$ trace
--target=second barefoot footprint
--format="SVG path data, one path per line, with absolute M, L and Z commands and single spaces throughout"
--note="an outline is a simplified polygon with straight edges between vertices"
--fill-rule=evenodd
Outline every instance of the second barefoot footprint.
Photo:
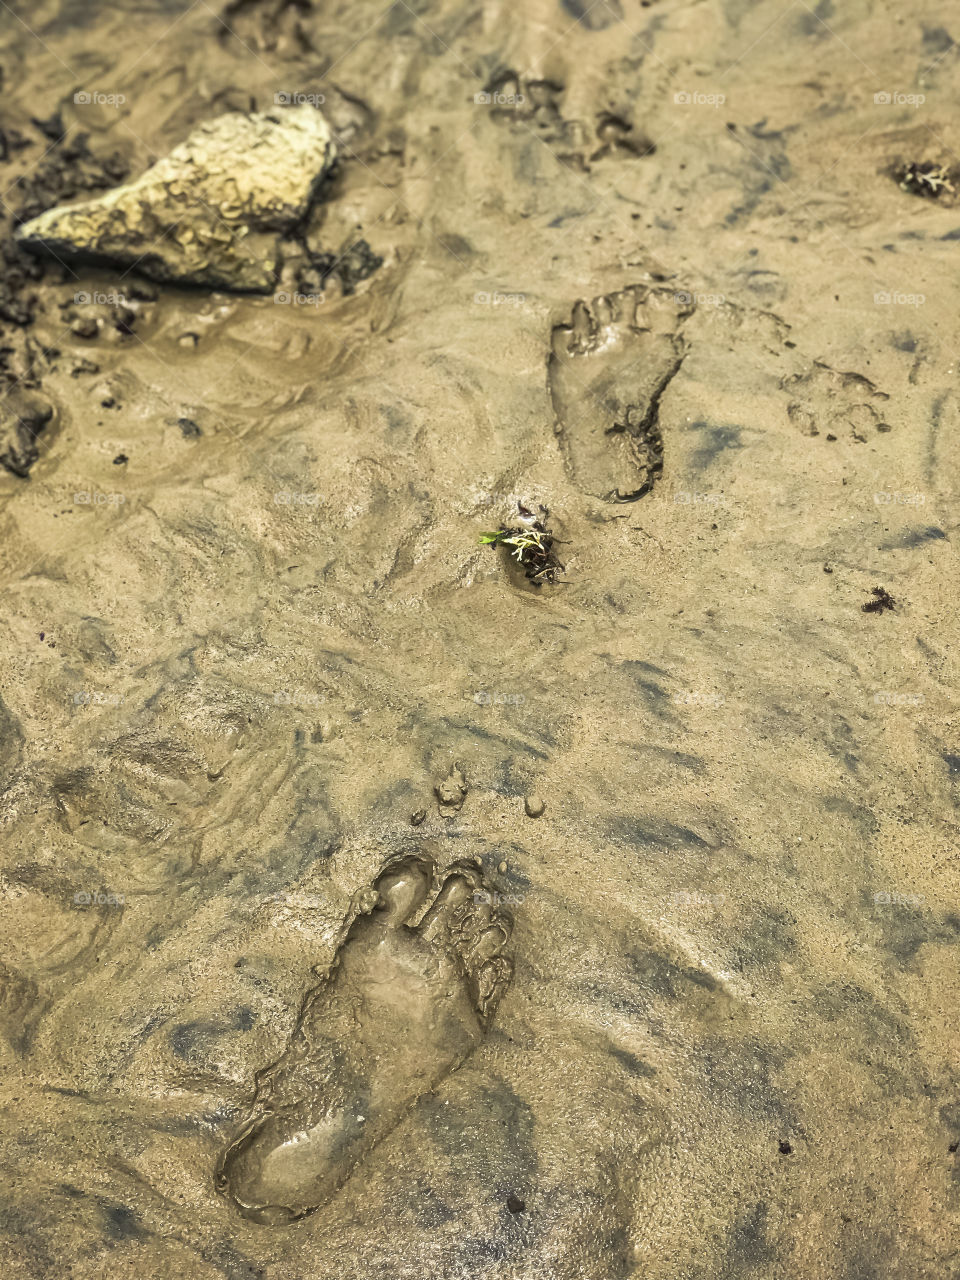
M 252 1111 L 217 1166 L 216 1186 L 246 1217 L 269 1225 L 294 1221 L 328 1201 L 372 1147 L 396 1126 L 413 1103 L 463 1062 L 482 1040 L 491 1015 L 510 980 L 513 966 L 503 953 L 511 931 L 509 916 L 491 906 L 477 866 L 465 863 L 449 868 L 438 889 L 433 864 L 425 858 L 408 856 L 389 863 L 359 902 L 358 914 L 348 929 L 328 976 L 307 995 L 289 1047 L 278 1061 L 259 1074 Z

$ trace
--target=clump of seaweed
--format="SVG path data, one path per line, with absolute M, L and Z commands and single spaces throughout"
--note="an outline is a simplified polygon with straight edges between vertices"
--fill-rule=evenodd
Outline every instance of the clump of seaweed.
M 525 577 L 539 588 L 545 582 L 555 584 L 564 567 L 557 558 L 554 549 L 554 538 L 547 528 L 545 522 L 549 514 L 546 508 L 541 506 L 539 515 L 522 503 L 517 503 L 520 525 L 512 527 L 503 526 L 497 531 L 481 533 L 479 545 L 503 546 L 508 548 L 512 557 L 525 572 Z
M 872 589 L 873 598 L 861 606 L 862 611 L 872 613 L 882 613 L 885 609 L 893 610 L 896 606 L 896 601 L 884 587 L 877 586 Z
M 952 195 L 956 194 L 956 189 L 951 179 L 951 172 L 946 166 L 928 162 L 923 163 L 911 162 L 900 168 L 896 175 L 902 189 L 916 195 L 927 198 L 937 199 L 946 192 Z

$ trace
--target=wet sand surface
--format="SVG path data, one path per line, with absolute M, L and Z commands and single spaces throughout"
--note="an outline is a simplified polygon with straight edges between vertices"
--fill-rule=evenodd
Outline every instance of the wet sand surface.
M 150 3 L 110 6 L 46 0 L 2 7 L 2 168 L 7 279 L 2 297 L 0 806 L 0 1098 L 3 1110 L 0 1258 L 15 1277 L 319 1280 L 938 1280 L 960 1274 L 958 1008 L 960 728 L 957 694 L 957 260 L 958 16 L 945 5 L 536 0 L 520 4 Z M 512 921 L 512 978 L 488 1024 L 412 1100 L 316 1213 L 278 1225 L 249 1220 L 217 1188 L 214 1172 L 252 1105 L 256 1074 L 292 1051 L 305 994 L 336 961 L 344 926 L 387 860 L 402 855 L 473 866 Z M 125 267 L 25 264 L 8 245 L 16 215 L 99 193 L 163 157 L 201 123 L 229 111 L 277 111 L 318 104 L 339 140 L 339 164 L 303 231 L 314 267 L 291 266 L 265 296 L 149 284 Z M 517 500 L 546 505 L 565 575 L 535 588 L 479 535 L 516 522 Z M 336 1062 L 358 1054 L 350 1026 L 383 1062 L 410 1049 L 341 1012 Z M 948 175 L 935 195 L 896 180 L 911 162 Z M 463 1002 L 452 977 L 431 988 L 438 1001 Z

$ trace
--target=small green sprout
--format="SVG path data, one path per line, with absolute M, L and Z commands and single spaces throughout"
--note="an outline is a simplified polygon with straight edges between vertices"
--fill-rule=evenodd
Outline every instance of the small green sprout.
M 526 553 L 533 551 L 542 553 L 546 551 L 543 540 L 543 536 L 537 532 L 512 532 L 508 530 L 502 530 L 492 533 L 482 533 L 480 541 L 480 545 L 499 544 L 513 548 L 511 553 L 518 563 L 522 564 Z
M 504 546 L 510 549 L 510 554 L 519 566 L 525 569 L 527 578 L 539 587 L 544 582 L 556 583 L 558 573 L 562 568 L 553 551 L 553 538 L 542 523 L 528 507 L 518 503 L 520 515 L 527 527 L 504 528 L 481 533 L 478 545 Z M 545 508 L 541 508 L 544 517 L 548 514 Z
M 956 194 L 956 189 L 951 179 L 954 176 L 946 166 L 929 163 L 919 163 L 913 162 L 903 166 L 898 175 L 901 188 L 914 194 L 935 199 L 945 192 L 952 195 Z

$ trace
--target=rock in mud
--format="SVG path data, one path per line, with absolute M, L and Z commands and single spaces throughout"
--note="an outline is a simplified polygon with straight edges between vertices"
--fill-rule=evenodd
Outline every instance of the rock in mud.
M 156 280 L 244 291 L 270 292 L 278 274 L 280 237 L 304 218 L 337 151 L 328 123 L 314 107 L 305 105 L 264 114 L 229 113 L 203 124 L 167 156 L 150 167 L 140 178 L 84 203 L 53 208 L 24 224 L 17 233 L 21 244 L 32 251 L 132 268 Z

